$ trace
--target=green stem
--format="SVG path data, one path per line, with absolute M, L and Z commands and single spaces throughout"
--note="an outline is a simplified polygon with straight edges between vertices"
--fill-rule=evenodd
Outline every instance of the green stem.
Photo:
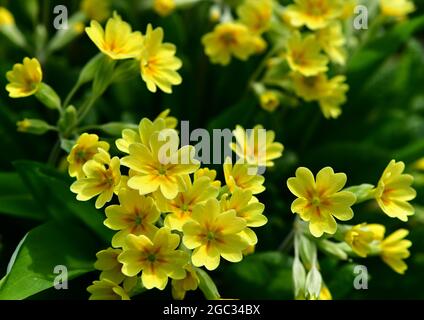
M 77 81 L 71 90 L 68 94 L 63 104 L 64 110 L 68 106 L 71 100 L 75 94 L 81 86 L 80 82 L 78 81 Z
M 266 67 L 268 60 L 274 55 L 277 50 L 277 48 L 275 47 L 269 51 L 262 60 L 261 62 L 253 73 L 248 82 L 248 85 L 247 90 L 251 90 L 249 89 L 253 87 L 252 86 L 257 80 L 262 73 Z
M 55 166 L 56 163 L 59 157 L 60 153 L 60 140 L 57 140 L 55 144 L 52 149 L 48 159 L 48 164 Z
M 78 113 L 78 119 L 77 124 L 81 123 L 81 121 L 85 118 L 92 108 L 98 98 L 98 96 L 97 95 L 93 95 L 81 108 Z

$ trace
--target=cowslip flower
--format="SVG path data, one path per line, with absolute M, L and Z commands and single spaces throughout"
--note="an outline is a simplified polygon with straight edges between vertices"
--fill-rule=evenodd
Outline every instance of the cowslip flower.
M 265 92 L 261 93 L 259 98 L 261 107 L 265 110 L 269 112 L 274 112 L 280 105 L 280 100 L 278 92 L 273 90 L 266 90 Z
M 309 29 L 314 30 L 326 27 L 330 22 L 339 17 L 342 13 L 343 8 L 342 5 L 342 1 L 338 0 L 294 0 L 294 4 L 288 6 L 284 12 L 283 10 L 283 18 L 290 24 L 295 27 L 300 27 L 306 25 Z
M 77 200 L 82 201 L 86 201 L 98 195 L 94 206 L 98 209 L 102 207 L 112 199 L 114 192 L 117 192 L 119 188 L 121 176 L 120 171 L 120 162 L 118 157 L 113 157 L 111 160 L 109 153 L 103 149 L 99 148 L 97 154 L 83 165 L 83 170 L 85 177 L 74 182 L 70 187 L 71 191 L 77 194 Z
M 143 195 L 159 190 L 166 199 L 174 199 L 183 188 L 182 179 L 183 176 L 194 172 L 199 166 L 199 161 L 194 159 L 195 151 L 194 146 L 184 146 L 178 150 L 179 140 L 177 132 L 171 129 L 166 129 L 159 132 L 154 132 L 150 138 L 150 148 L 140 143 L 134 143 L 129 146 L 129 155 L 121 159 L 121 163 L 134 171 L 134 175 L 128 180 L 128 186 L 139 191 Z
M 264 0 L 260 1 L 254 0 L 245 0 L 237 9 L 237 13 L 241 22 L 245 25 L 252 31 L 255 33 L 260 34 L 268 30 L 269 29 L 272 16 L 273 8 L 273 4 L 272 0 Z
M 174 129 L 177 127 L 178 123 L 178 119 L 174 117 L 169 115 L 171 111 L 170 109 L 166 109 L 160 113 L 155 120 L 160 119 L 160 118 L 165 120 L 165 128 Z
M 0 7 L 0 27 L 5 26 L 14 25 L 15 23 L 15 21 L 12 13 L 7 9 L 3 7 Z
M 153 10 L 161 16 L 167 16 L 170 14 L 175 10 L 176 6 L 175 0 L 154 0 L 153 3 Z
M 378 204 L 385 214 L 392 218 L 397 218 L 403 221 L 407 221 L 409 216 L 413 215 L 415 211 L 414 207 L 408 202 L 416 197 L 416 191 L 411 186 L 414 179 L 412 175 L 407 174 L 403 174 L 406 165 L 401 161 L 399 163 L 392 159 L 384 171 L 378 183 L 376 190 L 376 199 Z
M 138 57 L 141 53 L 143 41 L 143 38 L 141 33 L 137 31 L 133 32 L 131 27 L 128 23 L 123 21 L 121 17 L 115 11 L 112 18 L 108 19 L 104 30 L 98 21 L 92 20 L 89 27 L 85 29 L 86 32 L 89 37 L 102 53 L 114 60 L 129 59 Z
M 324 51 L 330 58 L 334 62 L 343 66 L 346 62 L 346 52 L 344 47 L 346 40 L 343 34 L 341 22 L 333 22 L 325 28 L 321 29 L 316 32 L 316 36 L 319 43 Z
M 211 185 L 217 188 L 220 188 L 221 186 L 221 181 L 219 180 L 215 180 L 217 175 L 217 174 L 216 170 L 214 170 L 207 168 L 200 168 L 194 172 L 194 180 L 196 180 L 204 176 L 209 178 L 211 182 Z
M 281 143 L 275 141 L 275 132 L 271 130 L 265 130 L 262 125 L 257 125 L 251 130 L 245 131 L 242 126 L 237 125 L 235 130 L 232 131 L 237 143 L 231 143 L 230 147 L 238 156 L 249 164 L 260 166 L 265 166 L 270 167 L 274 166 L 274 162 L 272 161 L 281 157 L 284 147 Z
M 80 8 L 83 13 L 90 19 L 95 20 L 101 22 L 105 20 L 111 15 L 110 6 L 110 0 L 83 0 L 80 5 Z
M 113 205 L 109 206 L 104 210 L 107 218 L 103 223 L 110 229 L 118 231 L 112 238 L 112 246 L 117 247 L 123 247 L 126 238 L 128 234 L 152 236 L 158 229 L 154 224 L 160 218 L 160 213 L 153 199 L 149 196 L 143 196 L 138 193 L 138 191 L 125 188 L 121 188 L 118 193 L 119 205 Z
M 185 266 L 186 273 L 186 277 L 184 279 L 178 280 L 172 280 L 172 295 L 175 300 L 182 300 L 185 298 L 186 292 L 191 290 L 195 290 L 197 289 L 200 282 L 200 280 L 193 266 L 190 263 Z
M 128 293 L 124 288 L 112 281 L 107 279 L 97 281 L 93 281 L 93 284 L 88 287 L 87 290 L 90 294 L 89 300 L 130 300 Z
M 211 180 L 205 176 L 196 179 L 192 182 L 190 176 L 184 176 L 184 191 L 180 192 L 173 200 L 167 200 L 160 192 L 155 194 L 155 196 L 158 206 L 162 212 L 170 212 L 166 216 L 163 224 L 173 230 L 182 231 L 182 228 L 185 223 L 191 220 L 192 211 L 194 206 L 200 203 L 203 203 L 212 198 L 217 198 L 219 191 L 219 189 L 213 186 Z
M 241 60 L 246 60 L 258 50 L 255 38 L 250 31 L 248 27 L 241 23 L 235 22 L 225 22 L 217 25 L 213 31 L 203 36 L 202 41 L 205 48 L 205 52 L 209 57 L 212 63 L 217 64 L 226 65 L 230 64 L 232 55 Z
M 228 194 L 223 194 L 220 201 L 222 211 L 234 210 L 237 216 L 245 220 L 246 222 L 246 227 L 241 233 L 242 237 L 248 242 L 249 246 L 253 246 L 256 245 L 258 240 L 255 233 L 251 228 L 260 227 L 266 224 L 268 220 L 263 214 L 265 208 L 264 204 L 261 203 L 253 196 L 251 191 L 247 190 L 236 189 L 230 197 Z
M 85 175 L 82 168 L 85 163 L 93 158 L 96 153 L 97 155 L 99 147 L 100 148 L 108 152 L 109 148 L 109 144 L 103 141 L 99 141 L 99 137 L 95 134 L 82 133 L 79 137 L 72 148 L 67 158 L 69 166 L 68 168 L 68 172 L 71 177 L 77 177 L 77 179 L 82 179 Z
M 143 235 L 137 236 L 132 234 L 128 235 L 123 251 L 117 259 L 123 264 L 122 271 L 125 275 L 132 277 L 137 275 L 141 272 L 142 285 L 147 289 L 157 288 L 163 290 L 166 286 L 168 282 L 168 278 L 175 279 L 183 279 L 186 275 L 184 267 L 188 262 L 188 253 L 177 249 L 180 242 L 180 237 L 176 234 L 172 234 L 168 228 L 161 228 L 156 232 L 154 236 L 150 238 Z
M 375 246 L 383 239 L 385 231 L 385 226 L 378 224 L 372 224 L 362 223 L 351 227 L 351 228 L 346 231 L 344 238 L 345 242 L 349 245 L 356 254 L 361 257 L 366 257 L 372 250 L 372 246 Z
M 334 77 L 328 81 L 328 91 L 326 96 L 319 99 L 320 108 L 325 118 L 329 119 L 332 118 L 334 119 L 339 117 L 342 112 L 340 105 L 341 106 L 347 101 L 346 94 L 350 87 L 346 83 L 346 77 L 341 75 Z
M 407 269 L 407 264 L 402 260 L 409 257 L 410 253 L 408 249 L 412 244 L 411 240 L 404 239 L 409 233 L 409 231 L 404 229 L 399 229 L 386 238 L 382 241 L 380 246 L 381 250 L 380 254 L 383 261 L 388 265 L 396 272 L 400 274 L 404 274 Z
M 403 19 L 407 17 L 407 15 L 415 11 L 415 6 L 413 2 L 409 0 L 380 0 L 380 3 L 381 13 L 385 16 L 393 17 L 399 19 Z
M 151 24 L 149 24 L 143 40 L 142 54 L 137 57 L 140 61 L 141 77 L 146 84 L 149 91 L 153 92 L 157 92 L 157 87 L 165 93 L 172 93 L 172 86 L 178 85 L 182 83 L 182 79 L 177 70 L 181 68 L 182 64 L 181 60 L 175 56 L 176 48 L 174 44 L 168 43 L 163 43 L 164 32 L 160 27 L 153 29 Z
M 42 82 L 42 78 L 43 76 L 41 67 L 39 61 L 35 58 L 31 59 L 27 57 L 23 59 L 23 63 L 18 63 L 14 65 L 12 70 L 6 73 L 6 77 L 9 82 L 6 86 L 6 90 L 8 91 L 11 98 L 18 98 L 27 97 L 32 95 L 36 93 L 39 89 Z
M 315 35 L 309 35 L 303 38 L 300 33 L 300 32 L 295 31 L 288 41 L 287 46 L 286 58 L 291 70 L 296 71 L 305 76 L 313 76 L 328 70 L 327 64 L 329 63 L 328 57 L 321 53 L 321 47 Z
M 97 260 L 94 265 L 95 269 L 102 271 L 100 275 L 100 280 L 107 279 L 117 284 L 119 284 L 125 279 L 125 275 L 121 271 L 122 265 L 117 259 L 119 255 L 122 251 L 121 249 L 108 248 L 100 251 L 96 254 Z
M 228 158 L 223 165 L 223 169 L 226 183 L 230 191 L 230 192 L 234 192 L 235 189 L 238 188 L 245 190 L 250 190 L 254 194 L 258 194 L 264 191 L 266 189 L 263 185 L 265 178 L 257 173 L 258 169 L 255 167 L 242 162 L 241 160 L 237 161 L 234 166 Z
M 302 220 L 309 222 L 309 229 L 312 235 L 316 237 L 321 237 L 324 233 L 333 234 L 337 231 L 337 224 L 334 218 L 344 221 L 350 220 L 353 216 L 353 212 L 351 206 L 355 203 L 356 199 L 355 195 L 348 191 L 341 191 L 346 182 L 347 178 L 344 173 L 335 173 L 331 167 L 325 167 L 319 171 L 315 179 L 311 171 L 305 167 L 301 167 L 296 170 L 296 177 L 288 178 L 287 185 L 290 191 L 299 198 L 295 199 L 291 206 L 292 213 L 298 213 Z
M 242 260 L 242 251 L 247 248 L 248 244 L 239 233 L 246 228 L 246 224 L 245 220 L 236 216 L 236 212 L 233 210 L 222 212 L 219 203 L 217 199 L 210 199 L 204 204 L 198 204 L 193 209 L 192 220 L 183 226 L 183 242 L 186 247 L 194 250 L 191 257 L 193 265 L 197 267 L 205 266 L 209 270 L 213 270 L 217 268 L 220 262 L 220 257 L 231 262 L 238 262 Z

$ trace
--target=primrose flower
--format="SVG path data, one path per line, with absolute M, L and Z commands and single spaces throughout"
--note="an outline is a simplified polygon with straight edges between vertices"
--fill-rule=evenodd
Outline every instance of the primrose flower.
M 83 0 L 80 5 L 81 11 L 90 19 L 95 20 L 101 22 L 105 20 L 111 15 L 110 8 L 110 0 Z
M 328 83 L 328 94 L 324 97 L 319 100 L 319 104 L 324 117 L 328 119 L 331 118 L 335 119 L 335 118 L 339 117 L 342 111 L 340 106 L 345 103 L 347 99 L 346 97 L 346 93 L 349 89 L 349 86 L 345 82 L 347 77 L 340 75 L 332 78 Z
M 136 190 L 132 190 L 125 188 L 119 190 L 118 196 L 120 205 L 112 205 L 107 207 L 105 211 L 107 219 L 103 223 L 110 229 L 118 231 L 112 238 L 112 246 L 117 247 L 123 247 L 126 238 L 128 234 L 152 236 L 158 229 L 154 224 L 160 218 L 160 213 L 153 199 L 149 196 L 142 196 Z
M 114 192 L 117 192 L 120 184 L 121 175 L 120 172 L 120 162 L 118 157 L 113 157 L 111 160 L 109 153 L 103 149 L 99 148 L 97 154 L 83 165 L 83 170 L 85 177 L 74 182 L 70 187 L 71 191 L 77 194 L 77 200 L 82 201 L 86 201 L 98 195 L 95 206 L 98 209 L 102 207 L 112 199 Z
M 247 163 L 259 166 L 266 166 L 270 167 L 274 166 L 274 162 L 272 161 L 282 156 L 282 154 L 284 147 L 281 143 L 274 142 L 275 136 L 275 132 L 271 130 L 265 130 L 262 125 L 257 125 L 251 130 L 245 131 L 241 126 L 237 126 L 233 133 L 236 139 L 236 143 L 231 143 L 231 149 L 242 159 L 246 160 Z
M 88 300 L 130 300 L 128 293 L 120 286 L 112 281 L 107 279 L 105 279 L 98 281 L 93 281 L 93 284 L 86 289 L 91 294 Z
M 211 182 L 212 182 L 208 177 L 204 176 L 197 179 L 192 182 L 190 177 L 187 175 L 183 177 L 185 186 L 184 191 L 180 192 L 173 200 L 167 200 L 160 192 L 155 193 L 158 206 L 162 212 L 171 212 L 165 216 L 164 225 L 173 230 L 182 231 L 182 228 L 185 223 L 191 220 L 192 211 L 194 206 L 200 203 L 203 203 L 209 199 L 218 197 L 218 188 L 214 187 Z
M 147 27 L 146 35 L 144 36 L 142 53 L 136 58 L 140 60 L 141 77 L 146 84 L 149 91 L 156 92 L 158 86 L 164 93 L 172 93 L 172 86 L 182 84 L 182 79 L 177 71 L 183 65 L 181 60 L 175 56 L 176 48 L 174 44 L 168 43 L 163 43 L 164 32 L 160 27 L 153 30 L 153 29 L 150 23 Z
M 352 249 L 358 256 L 365 258 L 372 250 L 372 245 L 376 245 L 383 239 L 385 231 L 385 226 L 378 224 L 369 224 L 363 223 L 354 226 L 347 230 L 344 237 L 345 241 Z
M 204 266 L 209 270 L 213 270 L 217 268 L 220 262 L 220 257 L 231 262 L 238 262 L 242 260 L 242 251 L 247 248 L 248 244 L 239 233 L 246 228 L 246 224 L 245 220 L 236 216 L 236 212 L 232 210 L 221 212 L 220 204 L 217 199 L 210 199 L 204 204 L 198 204 L 193 209 L 192 220 L 183 226 L 183 242 L 186 247 L 190 249 L 194 249 L 192 256 L 192 262 L 194 266 L 199 267 Z
M 15 23 L 15 21 L 12 13 L 7 9 L 3 7 L 0 7 L 0 27 L 5 26 L 14 25 Z
M 217 180 L 215 180 L 217 175 L 217 172 L 208 168 L 199 168 L 194 174 L 194 180 L 196 180 L 204 176 L 209 178 L 211 181 L 211 185 L 217 188 L 220 188 L 221 186 L 221 181 Z
M 199 167 L 199 161 L 194 159 L 195 151 L 194 146 L 184 146 L 178 150 L 179 140 L 177 132 L 171 129 L 166 129 L 159 132 L 154 132 L 150 138 L 150 148 L 141 143 L 134 143 L 129 146 L 129 155 L 121 159 L 122 165 L 128 167 L 134 171 L 134 175 L 128 181 L 128 186 L 139 191 L 143 195 L 159 190 L 166 199 L 172 199 L 176 197 L 178 192 L 182 191 L 182 176 L 192 173 Z
M 96 254 L 97 260 L 94 265 L 95 268 L 102 271 L 100 275 L 100 280 L 107 279 L 117 284 L 119 284 L 125 279 L 125 275 L 121 272 L 122 265 L 117 259 L 119 255 L 122 251 L 121 249 L 108 248 L 100 251 Z
M 155 120 L 160 119 L 160 118 L 165 120 L 165 128 L 174 129 L 177 127 L 178 123 L 178 119 L 172 116 L 169 116 L 169 115 L 171 111 L 170 109 L 167 109 L 165 110 L 159 114 Z
M 231 61 L 231 57 L 234 56 L 241 60 L 246 60 L 257 51 L 257 43 L 254 36 L 253 37 L 248 27 L 241 23 L 235 22 L 225 22 L 217 25 L 213 31 L 203 36 L 202 42 L 205 47 L 205 51 L 206 53 L 214 64 L 228 65 Z
M 301 167 L 296 170 L 296 177 L 289 178 L 287 182 L 287 186 L 292 193 L 298 197 L 291 205 L 292 212 L 298 214 L 302 220 L 309 222 L 309 229 L 312 235 L 319 238 L 323 233 L 334 234 L 337 229 L 337 224 L 334 218 L 344 221 L 350 220 L 353 216 L 353 212 L 351 206 L 355 203 L 356 199 L 355 195 L 348 191 L 341 191 L 346 182 L 347 178 L 344 173 L 335 173 L 331 167 L 325 167 L 319 171 L 315 179 L 311 171 L 305 167 Z
M 272 0 L 264 0 L 260 1 L 254 0 L 245 0 L 242 5 L 237 8 L 237 13 L 241 22 L 245 25 L 252 31 L 255 33 L 260 34 L 268 30 L 270 25 L 273 9 L 273 4 Z
M 42 81 L 42 70 L 39 61 L 35 58 L 31 59 L 27 57 L 23 59 L 23 64 L 18 63 L 14 65 L 12 70 L 6 73 L 6 77 L 9 82 L 6 86 L 6 90 L 8 91 L 11 98 L 19 98 L 26 97 L 30 96 L 34 94 L 38 91 Z
M 325 53 L 329 56 L 332 61 L 340 65 L 345 65 L 346 61 L 346 52 L 344 47 L 346 40 L 343 34 L 342 27 L 340 22 L 333 22 L 325 28 L 318 30 L 316 34 L 317 39 Z
M 401 161 L 399 163 L 392 159 L 384 171 L 378 183 L 376 190 L 376 199 L 378 204 L 385 214 L 392 218 L 397 218 L 403 221 L 407 221 L 409 216 L 413 215 L 415 211 L 413 206 L 408 201 L 413 200 L 416 196 L 416 191 L 411 186 L 414 179 L 412 175 L 407 174 L 403 174 L 406 165 Z
M 341 0 L 294 0 L 294 4 L 289 5 L 283 13 L 283 18 L 290 24 L 295 27 L 301 27 L 305 25 L 312 30 L 320 29 L 326 27 L 331 22 L 341 16 L 343 8 Z
M 263 109 L 270 112 L 274 112 L 280 105 L 280 101 L 279 96 L 277 91 L 272 90 L 268 90 L 260 94 L 260 104 Z
M 230 191 L 230 192 L 234 192 L 235 189 L 238 188 L 245 190 L 250 190 L 253 194 L 257 194 L 262 192 L 266 189 L 263 185 L 265 178 L 262 176 L 257 174 L 257 168 L 242 162 L 241 160 L 237 161 L 234 166 L 228 158 L 223 165 L 223 169 L 226 183 Z
M 121 17 L 115 11 L 112 18 L 108 19 L 105 29 L 103 29 L 99 22 L 92 20 L 90 26 L 85 29 L 86 33 L 102 53 L 114 60 L 128 59 L 140 56 L 142 48 L 143 40 L 142 34 L 139 31 L 133 32 L 131 27 L 128 23 L 123 21 Z
M 169 228 L 160 228 L 153 237 L 149 238 L 144 235 L 137 236 L 132 234 L 128 235 L 123 253 L 118 257 L 119 261 L 123 264 L 122 271 L 125 275 L 132 277 L 142 272 L 141 277 L 143 285 L 146 289 L 158 288 L 162 290 L 167 286 L 168 278 L 180 280 L 185 278 L 186 274 L 184 267 L 188 262 L 188 254 L 181 250 L 176 250 L 180 242 L 180 237 L 176 234 L 171 233 Z
M 185 298 L 186 292 L 191 290 L 195 290 L 197 289 L 200 282 L 200 281 L 197 275 L 196 271 L 190 263 L 185 266 L 186 273 L 186 277 L 184 279 L 178 280 L 172 280 L 172 295 L 175 300 L 182 300 Z
M 402 19 L 406 18 L 407 15 L 415 11 L 415 6 L 413 2 L 409 0 L 380 0 L 380 6 L 382 14 L 385 16 L 393 17 L 398 19 Z
M 404 229 L 399 229 L 382 241 L 380 246 L 381 250 L 380 254 L 383 261 L 388 265 L 396 272 L 400 274 L 404 274 L 407 269 L 407 264 L 402 260 L 410 257 L 410 253 L 408 249 L 412 244 L 412 242 L 408 240 L 404 239 L 409 233 L 409 231 Z
M 69 164 L 68 171 L 70 176 L 79 179 L 84 178 L 83 166 L 87 161 L 92 159 L 98 152 L 99 147 L 100 148 L 108 152 L 109 148 L 109 144 L 103 141 L 99 141 L 99 137 L 95 134 L 83 133 L 77 140 L 75 144 L 68 155 L 67 160 Z
M 153 10 L 161 16 L 167 16 L 170 14 L 175 10 L 176 6 L 175 0 L 154 0 L 153 3 Z
M 286 55 L 287 61 L 291 70 L 296 71 L 305 76 L 314 76 L 320 73 L 328 71 L 327 65 L 329 61 L 327 57 L 321 53 L 321 47 L 315 35 L 309 35 L 303 38 L 299 32 L 294 32 L 288 41 Z

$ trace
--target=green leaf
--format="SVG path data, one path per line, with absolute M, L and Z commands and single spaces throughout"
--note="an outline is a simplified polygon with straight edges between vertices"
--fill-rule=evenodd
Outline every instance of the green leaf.
M 10 272 L 1 280 L 0 293 L 0 300 L 24 299 L 44 290 L 54 286 L 54 280 L 59 275 L 54 273 L 54 268 L 59 265 L 66 266 L 69 280 L 91 271 L 94 270 L 94 260 L 96 248 L 94 239 L 84 230 L 79 227 L 69 224 L 66 225 L 55 222 L 51 222 L 35 228 L 28 233 L 22 242 L 10 264 Z

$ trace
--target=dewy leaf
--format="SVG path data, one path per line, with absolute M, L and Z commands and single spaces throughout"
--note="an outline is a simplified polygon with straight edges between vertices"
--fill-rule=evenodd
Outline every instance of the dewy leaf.
M 54 280 L 59 275 L 54 273 L 55 267 L 59 265 L 67 267 L 68 281 L 88 272 L 94 270 L 94 259 L 96 250 L 95 241 L 85 229 L 69 224 L 66 225 L 55 222 L 49 222 L 30 231 L 25 237 L 16 253 L 15 262 L 11 261 L 11 268 L 9 273 L 1 280 L 0 293 L 0 300 L 24 299 L 44 290 L 54 286 Z

